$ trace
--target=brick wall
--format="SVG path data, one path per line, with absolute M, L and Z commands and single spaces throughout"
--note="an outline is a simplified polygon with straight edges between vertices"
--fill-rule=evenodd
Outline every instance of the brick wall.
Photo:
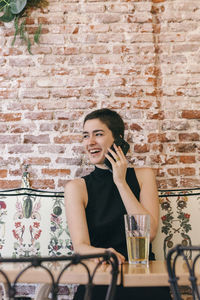
M 18 187 L 21 183 L 22 166 L 28 163 L 32 187 L 44 189 L 53 189 L 62 190 L 66 181 L 87 172 L 91 169 L 80 145 L 83 116 L 94 108 L 108 107 L 117 110 L 125 120 L 127 130 L 126 136 L 131 145 L 130 162 L 138 166 L 152 166 L 157 174 L 158 184 L 160 188 L 177 187 L 195 187 L 200 185 L 200 133 L 200 84 L 200 11 L 199 0 L 137 0 L 133 1 L 77 0 L 49 0 L 49 6 L 43 10 L 34 11 L 27 21 L 30 33 L 39 22 L 43 24 L 43 34 L 40 40 L 40 45 L 32 47 L 33 55 L 28 54 L 26 47 L 17 39 L 14 47 L 10 47 L 14 32 L 12 24 L 5 25 L 0 22 L 0 189 Z

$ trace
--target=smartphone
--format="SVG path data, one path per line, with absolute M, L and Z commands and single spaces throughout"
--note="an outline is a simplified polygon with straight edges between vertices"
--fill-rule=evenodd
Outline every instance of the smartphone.
M 126 155 L 130 147 L 130 146 L 124 139 L 119 137 L 120 138 L 117 138 L 114 142 L 114 143 L 116 146 L 120 146 L 124 154 L 125 155 Z M 112 170 L 112 166 L 110 162 L 106 157 L 104 163 L 110 170 Z M 111 151 L 112 149 L 115 153 L 116 152 L 113 145 L 111 147 Z M 111 153 L 108 154 L 112 157 Z

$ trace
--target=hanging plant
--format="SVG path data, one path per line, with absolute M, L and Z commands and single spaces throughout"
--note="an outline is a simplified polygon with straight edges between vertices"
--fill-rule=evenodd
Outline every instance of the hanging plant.
M 12 43 L 12 47 L 13 46 L 15 42 L 18 35 L 22 41 L 26 43 L 29 53 L 32 54 L 31 51 L 31 46 L 32 44 L 29 36 L 27 30 L 25 23 L 26 23 L 26 19 L 23 18 L 26 18 L 29 14 L 31 9 L 34 8 L 42 8 L 47 6 L 48 4 L 47 0 L 0 0 L 0 13 L 2 13 L 0 17 L 0 21 L 5 23 L 9 22 L 14 21 L 14 27 L 15 31 L 14 36 Z M 38 44 L 39 43 L 39 39 L 41 32 L 41 25 L 39 25 L 34 35 L 33 42 Z

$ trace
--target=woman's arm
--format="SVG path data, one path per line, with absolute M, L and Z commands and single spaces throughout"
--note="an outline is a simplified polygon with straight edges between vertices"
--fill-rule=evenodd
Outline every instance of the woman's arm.
M 76 179 L 67 183 L 65 187 L 65 204 L 67 221 L 72 242 L 75 251 L 81 254 L 87 254 L 104 252 L 105 250 L 109 250 L 113 252 L 117 255 L 119 262 L 123 262 L 125 260 L 124 256 L 114 250 L 115 249 L 109 248 L 110 249 L 99 248 L 91 246 L 88 229 L 85 211 L 85 208 L 87 204 L 87 192 L 85 183 L 83 179 Z
M 135 170 L 136 174 L 140 187 L 140 203 L 136 198 L 126 181 L 127 161 L 120 147 L 115 147 L 116 153 L 109 150 L 115 159 L 115 161 L 108 155 L 105 156 L 112 162 L 113 172 L 113 179 L 117 187 L 128 214 L 149 214 L 151 221 L 150 238 L 151 242 L 155 237 L 157 232 L 158 225 L 159 211 L 159 206 L 158 195 L 155 177 L 153 170 L 149 168 L 139 168 Z

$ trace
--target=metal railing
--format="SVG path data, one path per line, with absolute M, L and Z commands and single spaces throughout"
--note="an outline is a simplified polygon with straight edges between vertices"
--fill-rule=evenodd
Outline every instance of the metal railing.
M 200 246 L 187 246 L 177 245 L 177 246 L 173 248 L 168 252 L 166 260 L 167 260 L 167 268 L 169 277 L 169 281 L 172 293 L 175 300 L 182 300 L 181 296 L 180 287 L 178 283 L 179 277 L 177 276 L 176 267 L 177 258 L 182 257 L 188 270 L 188 278 L 190 282 L 192 295 L 194 300 L 200 300 L 200 293 L 197 284 L 196 269 L 197 271 L 197 261 L 200 260 Z M 198 266 L 198 272 L 200 272 L 200 263 Z
M 6 273 L 6 269 L 1 268 L 1 264 L 0 265 L 0 274 L 4 277 L 6 284 L 8 288 L 8 295 L 10 299 L 15 298 L 16 292 L 16 285 L 19 281 L 20 277 L 28 270 L 32 268 L 41 268 L 45 270 L 48 274 L 50 278 L 52 300 L 57 300 L 58 289 L 60 280 L 64 272 L 70 267 L 74 265 L 81 265 L 85 268 L 87 275 L 87 280 L 85 292 L 84 300 L 92 300 L 92 288 L 94 285 L 93 280 L 98 269 L 103 263 L 108 263 L 111 267 L 111 278 L 110 283 L 108 287 L 106 295 L 105 300 L 113 300 L 114 298 L 117 281 L 118 273 L 118 262 L 117 258 L 115 254 L 109 251 L 105 251 L 104 253 L 97 254 L 81 255 L 76 253 L 70 256 L 52 257 L 40 257 L 18 258 L 0 258 L 0 264 L 3 263 L 5 267 L 5 263 L 28 263 L 19 272 L 13 281 L 11 282 L 8 277 Z M 57 278 L 54 277 L 53 271 L 45 265 L 42 263 L 49 262 L 61 262 L 61 261 L 65 263 L 59 272 Z M 98 259 L 98 260 L 93 271 L 90 270 L 86 262 L 89 259 Z

